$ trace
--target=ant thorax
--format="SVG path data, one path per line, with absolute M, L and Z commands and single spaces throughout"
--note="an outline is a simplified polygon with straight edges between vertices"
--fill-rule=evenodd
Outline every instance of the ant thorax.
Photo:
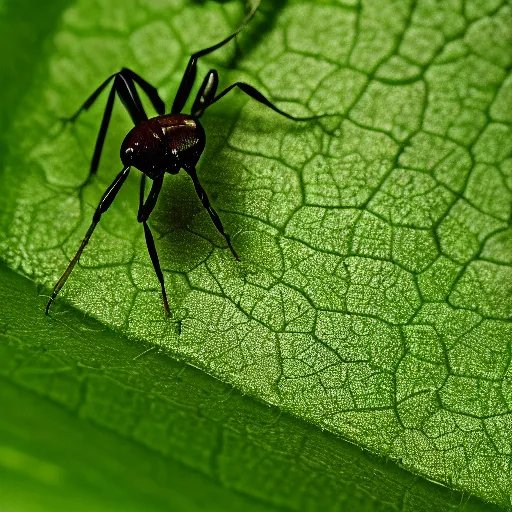
M 138 169 L 152 179 L 166 172 L 173 174 L 177 173 L 181 167 L 194 166 L 198 161 L 205 147 L 205 133 L 199 121 L 191 116 L 183 114 L 170 114 L 152 118 L 136 125 L 126 136 L 121 148 L 121 160 L 125 166 L 132 166 Z

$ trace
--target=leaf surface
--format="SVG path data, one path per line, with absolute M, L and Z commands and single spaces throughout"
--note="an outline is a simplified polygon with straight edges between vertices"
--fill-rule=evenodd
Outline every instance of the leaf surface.
M 214 376 L 237 390 L 381 455 L 397 460 L 410 471 L 501 506 L 511 505 L 512 388 L 511 379 L 512 252 L 510 219 L 512 210 L 511 43 L 507 29 L 512 20 L 511 3 L 475 2 L 434 5 L 428 2 L 304 2 L 299 0 L 266 5 L 240 41 L 240 56 L 230 46 L 202 60 L 200 74 L 213 66 L 219 69 L 223 86 L 243 79 L 265 92 L 284 110 L 300 115 L 334 112 L 342 117 L 295 124 L 234 93 L 210 109 L 203 119 L 209 142 L 197 172 L 228 230 L 243 262 L 235 262 L 194 194 L 192 183 L 182 175 L 168 178 L 152 221 L 176 323 L 164 319 L 156 281 L 136 217 L 138 181 L 135 171 L 101 223 L 54 307 L 54 318 L 72 326 L 78 310 L 96 319 L 107 329 L 155 347 Z M 48 22 L 42 45 L 32 47 L 32 67 L 16 77 L 22 85 L 10 89 L 1 108 L 10 129 L 4 132 L 0 188 L 6 192 L 0 212 L 0 254 L 9 266 L 48 288 L 55 283 L 82 239 L 97 201 L 120 168 L 119 146 L 130 126 L 128 116 L 117 103 L 97 178 L 80 194 L 76 187 L 85 179 L 105 99 L 100 100 L 73 126 L 61 126 L 57 117 L 72 114 L 103 78 L 127 65 L 155 84 L 169 106 L 191 52 L 214 43 L 236 26 L 242 14 L 240 3 L 126 2 L 79 0 L 66 4 L 56 27 Z M 118 424 L 131 425 L 123 408 Z M 105 359 L 101 339 L 92 346 Z M 79 353 L 69 346 L 69 357 L 80 362 Z M 117 400 L 108 393 L 107 410 Z

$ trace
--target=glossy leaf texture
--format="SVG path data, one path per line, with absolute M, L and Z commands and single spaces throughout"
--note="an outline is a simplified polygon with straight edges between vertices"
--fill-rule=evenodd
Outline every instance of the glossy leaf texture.
M 212 375 L 221 388 L 252 397 L 286 418 L 282 432 L 269 434 L 267 453 L 282 454 L 277 439 L 298 428 L 303 439 L 320 436 L 312 457 L 306 441 L 282 449 L 291 469 L 317 457 L 324 471 L 333 453 L 351 450 L 339 437 L 398 463 L 408 471 L 463 493 L 440 498 L 446 508 L 462 507 L 469 495 L 503 507 L 511 506 L 512 406 L 512 227 L 512 80 L 511 3 L 507 2 L 303 1 L 267 2 L 238 43 L 202 59 L 200 74 L 217 67 L 224 87 L 240 79 L 264 91 L 282 109 L 297 115 L 336 113 L 340 116 L 296 124 L 233 92 L 203 116 L 208 142 L 197 173 L 230 233 L 241 262 L 236 263 L 195 196 L 192 183 L 185 175 L 169 176 L 151 222 L 165 275 L 174 321 L 164 319 L 159 290 L 136 216 L 139 179 L 135 171 L 98 228 L 57 302 L 51 319 L 44 319 L 45 337 L 23 326 L 37 310 L 35 297 L 30 314 L 4 296 L 3 328 L 6 353 L 2 375 L 13 395 L 27 388 L 73 412 L 76 417 L 160 453 L 263 503 L 300 510 L 306 502 L 313 511 L 320 504 L 297 497 L 306 478 L 302 473 L 268 467 L 267 477 L 291 486 L 286 499 L 267 483 L 259 486 L 247 462 L 245 479 L 229 475 L 229 463 L 218 472 L 207 454 L 232 453 L 261 465 L 265 460 L 209 440 L 210 428 L 180 424 L 155 397 L 167 396 L 164 378 L 152 380 L 153 363 L 175 376 L 187 371 L 195 384 Z M 72 113 L 105 77 L 126 65 L 156 85 L 169 106 L 191 52 L 212 44 L 235 28 L 242 17 L 242 2 L 137 1 L 85 0 L 55 3 L 51 18 L 43 12 L 21 13 L 31 2 L 4 6 L 5 25 L 18 28 L 41 20 L 32 42 L 23 38 L 24 31 L 10 28 L 11 43 L 5 76 L 10 76 L 0 110 L 6 121 L 2 139 L 0 256 L 10 268 L 37 283 L 41 294 L 48 293 L 79 245 L 100 195 L 120 169 L 119 146 L 130 125 L 129 117 L 117 103 L 97 178 L 81 192 L 77 187 L 85 179 L 106 96 L 72 126 L 58 120 Z M 412 506 L 401 482 L 393 497 L 388 478 L 377 484 L 378 495 L 359 483 L 365 506 L 431 510 L 436 487 L 421 480 L 422 505 Z M 161 351 L 180 362 L 149 354 L 152 364 L 134 371 L 125 352 L 132 342 Z M 242 409 L 242 422 L 265 417 L 265 406 L 252 403 Z M 79 342 L 90 321 L 101 335 Z M 59 346 L 62 324 L 78 335 Z M 348 484 L 328 503 L 332 510 L 350 488 Z M 323 479 L 303 492 L 322 494 Z M 197 428 L 195 452 L 187 428 Z M 362 466 L 373 468 L 361 451 Z M 18 276 L 21 289 L 30 289 Z

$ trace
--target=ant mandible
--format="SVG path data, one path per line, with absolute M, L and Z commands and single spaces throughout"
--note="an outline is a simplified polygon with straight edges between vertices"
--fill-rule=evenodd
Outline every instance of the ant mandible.
M 166 316 L 171 314 L 165 289 L 163 276 L 153 236 L 147 222 L 156 204 L 162 186 L 165 173 L 176 174 L 183 168 L 192 179 L 197 194 L 218 231 L 222 234 L 235 259 L 240 260 L 221 222 L 197 176 L 196 166 L 205 147 L 206 136 L 199 119 L 207 109 L 237 87 L 247 95 L 285 117 L 297 121 L 308 120 L 324 116 L 295 117 L 279 109 L 252 86 L 242 82 L 236 82 L 217 94 L 219 80 L 217 71 L 213 69 L 206 74 L 192 107 L 191 115 L 181 113 L 190 95 L 196 76 L 198 59 L 220 48 L 233 39 L 253 19 L 261 0 L 256 0 L 238 29 L 219 43 L 195 53 L 191 56 L 177 92 L 170 113 L 165 115 L 165 106 L 156 89 L 135 72 L 125 68 L 107 78 L 67 121 L 74 122 L 83 111 L 89 109 L 112 80 L 113 84 L 108 97 L 95 148 L 87 181 L 97 172 L 100 158 L 113 108 L 116 92 L 135 124 L 122 143 L 120 156 L 124 167 L 104 193 L 96 209 L 90 226 L 75 255 L 53 289 L 45 311 L 48 316 L 50 306 L 67 280 L 79 259 L 102 215 L 108 210 L 128 176 L 132 166 L 142 172 L 137 220 L 143 225 L 147 249 L 160 284 L 164 309 Z M 137 84 L 146 94 L 159 115 L 148 120 L 137 90 Z M 152 179 L 152 186 L 145 200 L 146 177 Z

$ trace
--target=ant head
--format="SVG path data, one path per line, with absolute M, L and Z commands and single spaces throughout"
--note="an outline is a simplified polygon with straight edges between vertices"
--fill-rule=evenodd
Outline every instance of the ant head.
M 153 179 L 163 173 L 168 165 L 168 160 L 166 147 L 162 137 L 162 130 L 158 124 L 152 119 L 144 122 L 137 125 L 128 133 L 123 142 L 121 148 L 120 155 L 123 165 L 137 168 L 149 177 Z
M 132 166 L 138 168 L 142 161 L 148 141 L 139 126 L 137 126 L 129 132 L 123 141 L 120 152 L 121 160 L 125 166 Z

